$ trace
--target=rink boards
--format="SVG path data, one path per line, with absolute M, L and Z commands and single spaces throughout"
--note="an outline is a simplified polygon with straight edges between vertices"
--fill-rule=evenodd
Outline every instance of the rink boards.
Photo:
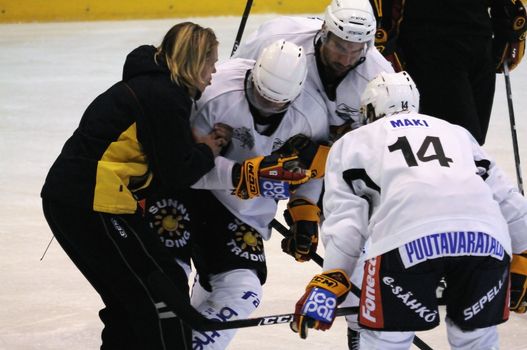
M 242 15 L 246 4 L 246 0 L 148 0 L 89 0 L 83 1 L 61 0 L 0 0 L 0 23 L 33 22 L 78 21 L 111 20 L 196 17 L 211 16 L 223 16 Z M 250 13 L 322 13 L 327 2 L 318 0 L 255 0 Z

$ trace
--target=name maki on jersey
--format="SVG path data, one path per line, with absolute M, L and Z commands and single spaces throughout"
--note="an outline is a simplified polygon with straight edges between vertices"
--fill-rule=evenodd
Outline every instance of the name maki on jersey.
M 417 118 L 407 119 L 409 118 L 404 118 L 402 119 L 393 119 L 395 120 L 389 119 L 390 123 L 393 128 L 408 127 L 429 127 L 429 125 L 426 120 Z
M 504 256 L 504 248 L 496 239 L 483 232 L 461 231 L 457 232 L 446 232 L 429 235 L 409 242 L 399 248 L 400 255 L 406 268 L 413 266 L 423 261 L 440 257 L 469 255 L 474 256 L 491 256 L 501 260 Z

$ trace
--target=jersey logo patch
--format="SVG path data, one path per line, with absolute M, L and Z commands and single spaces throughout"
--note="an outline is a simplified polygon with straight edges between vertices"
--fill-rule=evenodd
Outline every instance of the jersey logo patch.
M 399 247 L 399 253 L 405 267 L 408 268 L 426 260 L 449 256 L 490 256 L 502 260 L 504 256 L 504 248 L 496 239 L 483 232 L 461 231 L 457 232 L 447 232 L 434 234 L 423 237 L 407 243 L 403 246 Z
M 234 233 L 234 238 L 227 243 L 231 253 L 239 257 L 250 261 L 261 262 L 265 261 L 263 242 L 261 235 L 256 230 L 249 226 L 238 220 L 236 220 L 228 224 L 228 229 Z
M 169 198 L 168 199 L 164 198 L 156 201 L 156 202 L 148 207 L 147 218 L 150 227 L 158 234 L 161 241 L 165 247 L 172 248 L 180 248 L 188 245 L 190 237 L 190 233 L 189 229 L 190 225 L 190 216 L 186 206 L 176 200 Z
M 303 307 L 301 313 L 313 319 L 327 323 L 332 323 L 334 312 L 337 306 L 337 302 L 335 294 L 326 289 L 314 287 L 309 294 Z
M 252 136 L 251 130 L 245 127 L 240 127 L 242 128 L 234 128 L 232 138 L 237 140 L 240 142 L 240 146 L 243 148 L 250 149 L 254 148 L 255 144 L 255 140 L 253 134 Z

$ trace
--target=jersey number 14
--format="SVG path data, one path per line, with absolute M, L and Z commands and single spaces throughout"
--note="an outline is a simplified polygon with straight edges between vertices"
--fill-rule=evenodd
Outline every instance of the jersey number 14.
M 388 147 L 390 152 L 401 151 L 404 157 L 406 162 L 409 167 L 418 166 L 417 159 L 423 162 L 427 162 L 437 160 L 442 167 L 449 167 L 449 163 L 453 163 L 453 160 L 445 155 L 442 145 L 439 138 L 434 136 L 426 136 L 418 151 L 415 155 L 406 136 L 398 138 L 396 142 Z M 429 148 L 434 150 L 428 154 Z

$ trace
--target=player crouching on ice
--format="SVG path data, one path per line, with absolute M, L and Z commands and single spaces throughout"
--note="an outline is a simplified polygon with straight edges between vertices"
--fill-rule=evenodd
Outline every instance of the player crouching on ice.
M 369 124 L 347 134 L 334 144 L 328 156 L 323 204 L 325 218 L 320 232 L 325 248 L 324 272 L 314 277 L 296 306 L 297 316 L 290 327 L 304 339 L 308 328 L 324 330 L 331 328 L 336 306 L 346 295 L 350 287 L 347 275 L 353 271 L 366 240 L 371 243 L 366 253 L 358 322 L 365 330 L 361 332 L 360 349 L 409 349 L 416 331 L 432 329 L 440 323 L 435 290 L 440 277 L 445 276 L 448 285 L 444 292 L 448 341 L 452 349 L 498 349 L 497 325 L 508 320 L 510 310 L 524 313 L 527 267 L 527 202 L 466 130 L 436 118 L 418 113 L 419 93 L 407 72 L 382 73 L 368 84 L 361 98 L 362 111 Z M 511 287 L 509 304 L 509 281 Z
M 283 244 L 283 249 L 300 261 L 308 260 L 311 252 L 317 250 L 319 210 L 315 203 L 320 196 L 326 156 L 318 154 L 320 149 L 314 142 L 328 142 L 329 128 L 324 101 L 306 79 L 307 67 L 304 48 L 280 39 L 267 46 L 256 60 L 236 58 L 227 61 L 218 66 L 211 85 L 196 104 L 192 117 L 192 125 L 198 134 L 208 134 L 218 122 L 232 127 L 232 138 L 223 155 L 225 163 L 243 163 L 241 177 L 254 181 L 242 181 L 243 186 L 235 186 L 234 191 L 221 186 L 203 195 L 202 203 L 207 203 L 201 226 L 192 236 L 192 257 L 199 276 L 199 283 L 194 284 L 192 292 L 192 305 L 206 317 L 224 321 L 248 317 L 259 306 L 262 296 L 262 288 L 267 276 L 264 242 L 270 238 L 269 224 L 276 216 L 278 200 L 289 199 L 288 208 L 293 236 Z M 282 154 L 293 154 L 293 158 L 299 158 L 301 170 L 306 167 L 311 177 L 304 185 L 283 187 L 278 180 L 274 182 L 252 174 L 250 170 L 253 165 L 246 160 L 262 155 L 278 156 Z M 235 329 L 221 331 L 193 332 L 193 349 L 210 350 L 225 349 L 235 334 Z M 228 173 L 220 163 L 211 172 L 201 179 L 199 184 L 211 188 L 217 176 Z M 232 166 L 234 183 L 239 183 L 240 166 Z

